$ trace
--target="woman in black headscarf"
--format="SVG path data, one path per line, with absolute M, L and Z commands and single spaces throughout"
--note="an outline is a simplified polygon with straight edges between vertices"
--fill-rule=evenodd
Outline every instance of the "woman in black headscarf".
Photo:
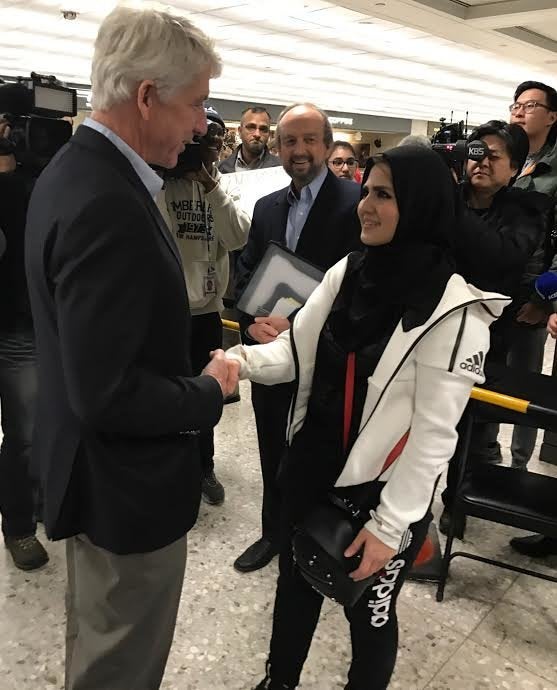
M 398 644 L 396 597 L 425 538 L 431 517 L 429 510 L 435 484 L 456 447 L 457 425 L 474 384 L 484 381 L 482 364 L 489 346 L 489 326 L 509 301 L 500 295 L 480 292 L 455 273 L 452 251 L 455 218 L 451 174 L 436 153 L 419 147 L 400 147 L 367 165 L 362 186 L 362 199 L 358 207 L 364 251 L 351 254 L 332 268 L 295 318 L 290 332 L 283 333 L 272 343 L 250 347 L 238 346 L 226 354 L 240 369 L 240 377 L 267 384 L 297 381 L 287 438 L 288 448 L 281 479 L 284 506 L 283 539 L 267 675 L 257 689 L 295 689 L 317 624 L 323 599 L 308 583 L 293 560 L 292 533 L 333 492 L 337 497 L 358 500 L 366 512 L 365 524 L 345 553 L 348 559 L 359 553 L 360 561 L 349 577 L 356 583 L 382 571 L 345 615 L 351 625 L 352 657 L 347 686 L 351 690 L 386 689 L 394 667 Z

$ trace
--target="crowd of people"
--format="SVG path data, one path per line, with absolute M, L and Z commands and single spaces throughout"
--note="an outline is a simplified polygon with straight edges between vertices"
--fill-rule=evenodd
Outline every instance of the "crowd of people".
M 47 563 L 48 553 L 35 534 L 40 519 L 49 539 L 66 539 L 68 572 L 66 682 L 67 690 L 151 690 L 160 686 L 174 632 L 186 566 L 187 533 L 195 523 L 201 498 L 217 507 L 226 499 L 214 460 L 214 431 L 226 402 L 237 398 L 238 379 L 250 379 L 263 483 L 260 536 L 235 559 L 234 568 L 245 575 L 280 557 L 267 670 L 256 690 L 296 689 L 325 596 L 311 583 L 292 547 L 295 534 L 333 501 L 357 507 L 361 520 L 339 563 L 347 572 L 345 588 L 360 586 L 355 604 L 343 607 L 351 628 L 352 654 L 346 689 L 379 690 L 388 687 L 398 652 L 397 597 L 428 532 L 434 488 L 449 466 L 440 530 L 447 531 L 455 485 L 452 459 L 458 439 L 458 425 L 474 385 L 485 381 L 485 360 L 540 373 L 547 334 L 557 335 L 557 318 L 534 290 L 535 279 L 546 270 L 557 271 L 553 247 L 557 190 L 557 91 L 533 80 L 517 86 L 510 108 L 510 121 L 490 120 L 468 136 L 488 147 L 483 160 L 469 160 L 460 179 L 422 137 L 408 137 L 361 169 L 352 143 L 335 139 L 326 112 L 310 102 L 285 106 L 274 125 L 266 108 L 253 104 L 241 114 L 238 145 L 223 156 L 227 130 L 222 116 L 207 104 L 210 82 L 223 68 L 212 40 L 189 21 L 161 11 L 117 8 L 104 20 L 96 40 L 92 74 L 92 112 L 31 187 L 21 177 L 13 150 L 0 136 L 0 194 L 11 203 L 0 205 L 0 390 L 3 438 L 0 454 L 0 508 L 4 540 L 17 567 L 31 571 Z M 241 343 L 224 353 L 221 316 L 232 263 L 236 298 L 247 288 L 271 241 L 325 273 L 306 303 L 288 314 L 239 314 Z M 247 211 L 237 176 L 281 166 L 291 183 L 263 196 Z M 497 425 L 476 423 L 472 436 L 473 463 L 502 462 Z M 534 450 L 536 431 L 516 426 L 512 437 L 512 467 L 525 472 Z M 513 548 L 529 557 L 557 553 L 557 541 L 540 535 L 512 539 Z M 183 143 L 195 140 L 199 160 L 192 166 Z

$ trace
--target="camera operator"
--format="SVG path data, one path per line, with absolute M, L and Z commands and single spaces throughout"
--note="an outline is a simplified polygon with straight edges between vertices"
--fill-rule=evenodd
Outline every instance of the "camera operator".
M 3 442 L 0 451 L 0 507 L 4 540 L 16 566 L 23 570 L 33 570 L 48 562 L 48 554 L 36 537 L 34 489 L 30 476 L 29 465 L 34 419 L 37 382 L 34 334 L 28 296 L 24 265 L 24 228 L 30 190 L 29 182 L 18 169 L 11 142 L 6 138 L 9 132 L 8 123 L 0 121 L 0 227 L 7 243 L 0 264 L 0 400 L 2 411 Z
M 229 276 L 228 252 L 242 248 L 246 243 L 252 218 L 239 206 L 239 188 L 230 184 L 230 177 L 219 172 L 217 165 L 224 141 L 225 127 L 223 120 L 214 108 L 205 108 L 208 128 L 196 147 L 201 159 L 199 170 L 192 171 L 184 158 L 180 159 L 177 167 L 167 179 L 164 190 L 158 196 L 157 203 L 170 228 L 179 248 L 184 268 L 192 317 L 191 357 L 194 375 L 199 375 L 209 359 L 211 351 L 221 348 L 223 339 L 221 316 L 224 307 L 222 299 L 227 287 Z M 199 434 L 203 476 L 202 483 L 202 495 L 207 504 L 221 505 L 225 497 L 224 487 L 215 475 L 213 430 Z
M 529 149 L 528 138 L 521 126 L 493 120 L 474 130 L 468 140 L 481 140 L 488 148 L 489 154 L 479 161 L 469 160 L 466 167 L 467 179 L 458 189 L 462 201 L 456 240 L 458 270 L 468 281 L 483 290 L 497 291 L 513 297 L 513 301 L 505 310 L 502 316 L 491 328 L 491 342 L 488 359 L 493 362 L 505 363 L 516 329 L 527 327 L 516 320 L 522 306 L 530 299 L 535 278 L 546 269 L 549 257 L 546 251 L 549 207 L 546 196 L 537 192 L 513 189 L 512 185 L 524 164 Z M 472 443 L 473 463 L 498 462 L 497 425 L 478 424 L 474 428 Z M 450 506 L 455 478 L 451 466 L 443 499 L 445 506 Z M 448 529 L 449 514 L 445 509 L 439 526 L 444 533 Z M 463 534 L 463 523 L 457 530 L 457 534 Z

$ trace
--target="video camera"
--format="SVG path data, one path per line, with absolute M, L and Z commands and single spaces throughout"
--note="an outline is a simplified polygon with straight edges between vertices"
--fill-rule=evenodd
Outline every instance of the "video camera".
M 33 175 L 38 175 L 56 153 L 72 137 L 72 124 L 59 118 L 74 117 L 77 113 L 77 90 L 63 86 L 54 76 L 45 76 L 32 72 L 30 78 L 18 77 L 14 83 L 0 83 L 0 112 L 10 128 L 8 139 L 17 160 L 25 171 Z
M 440 118 L 441 127 L 432 138 L 432 149 L 438 153 L 443 159 L 451 170 L 454 170 L 460 181 L 464 176 L 466 160 L 480 161 L 489 154 L 489 149 L 483 141 L 478 140 L 467 142 L 467 122 L 461 121 L 457 123 L 452 122 L 445 124 L 446 118 Z

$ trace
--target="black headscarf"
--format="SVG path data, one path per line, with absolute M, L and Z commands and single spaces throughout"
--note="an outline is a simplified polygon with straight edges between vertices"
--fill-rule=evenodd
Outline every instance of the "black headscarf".
M 454 185 L 447 167 L 438 154 L 424 147 L 402 146 L 385 153 L 382 158 L 390 167 L 400 217 L 393 240 L 389 244 L 378 246 L 368 246 L 362 251 L 350 255 L 346 275 L 332 310 L 329 323 L 335 337 L 346 350 L 355 350 L 364 345 L 376 342 L 392 331 L 401 318 L 405 332 L 428 321 L 440 301 L 450 277 L 455 271 L 453 255 L 453 234 L 455 226 Z M 365 170 L 362 185 L 364 185 L 375 162 L 370 159 Z

